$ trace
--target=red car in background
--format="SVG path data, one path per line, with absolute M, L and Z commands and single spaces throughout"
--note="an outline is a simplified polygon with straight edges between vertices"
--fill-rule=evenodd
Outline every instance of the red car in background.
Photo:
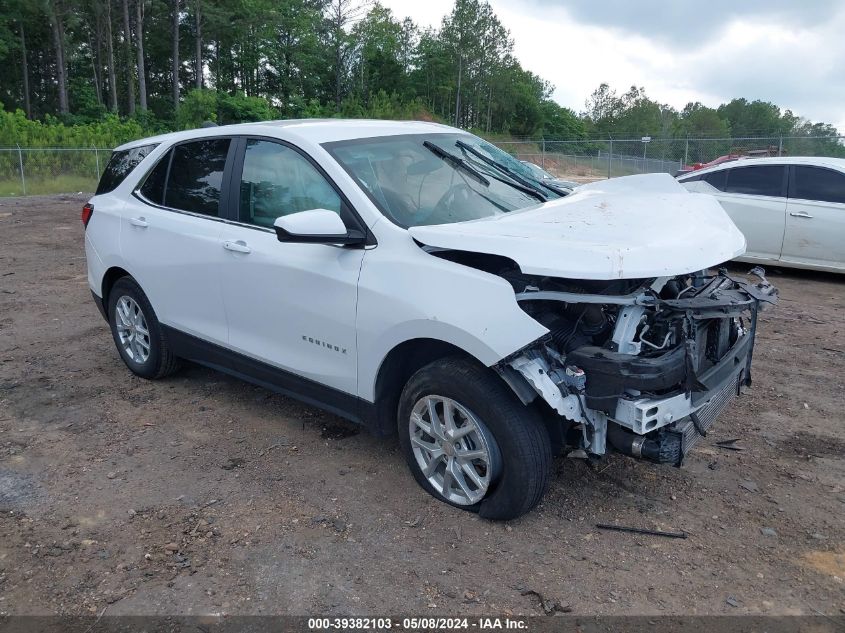
M 733 152 L 719 157 L 707 163 L 695 163 L 690 166 L 685 166 L 676 173 L 675 177 L 695 171 L 715 166 L 722 163 L 747 158 L 756 158 L 780 156 L 786 154 L 780 148 L 772 146 L 764 149 L 748 150 L 741 153 L 737 152 Z

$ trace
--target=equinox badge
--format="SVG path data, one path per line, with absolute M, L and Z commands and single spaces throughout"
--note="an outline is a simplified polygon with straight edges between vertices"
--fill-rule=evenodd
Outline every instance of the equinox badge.
M 304 335 L 302 335 L 302 340 L 309 343 L 326 348 L 345 355 L 347 354 L 347 349 L 315 338 Z

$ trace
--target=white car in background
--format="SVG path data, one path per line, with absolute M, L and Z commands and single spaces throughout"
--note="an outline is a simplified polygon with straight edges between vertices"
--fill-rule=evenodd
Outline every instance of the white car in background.
M 566 195 L 533 178 L 521 163 L 482 139 L 453 128 L 430 123 L 332 120 L 269 122 L 188 131 L 132 142 L 116 149 L 96 193 L 83 210 L 89 285 L 124 363 L 136 374 L 150 379 L 167 377 L 186 358 L 313 404 L 387 435 L 397 435 L 415 480 L 434 497 L 494 520 L 525 514 L 541 500 L 551 477 L 552 455 L 568 449 L 599 458 L 611 449 L 655 462 L 677 465 L 742 385 L 749 382 L 758 308 L 775 300 L 775 290 L 762 278 L 755 283 L 706 270 L 743 253 L 746 241 L 713 198 L 689 193 L 666 173 L 595 182 Z
M 747 251 L 739 260 L 743 261 L 836 272 L 845 272 L 845 159 L 817 157 L 780 157 L 776 158 L 742 159 L 681 176 L 677 179 L 691 192 L 711 194 L 716 198 L 747 239 Z

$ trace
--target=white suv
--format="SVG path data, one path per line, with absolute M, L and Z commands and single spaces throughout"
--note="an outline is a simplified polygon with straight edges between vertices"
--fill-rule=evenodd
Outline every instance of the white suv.
M 176 369 L 180 358 L 194 361 L 300 399 L 399 439 L 416 480 L 435 497 L 495 520 L 520 516 L 538 503 L 548 486 L 552 455 L 568 449 L 595 459 L 612 447 L 628 455 L 676 465 L 749 376 L 759 303 L 775 301 L 775 290 L 761 277 L 756 284 L 705 270 L 744 252 L 743 237 L 712 197 L 688 193 L 668 175 L 637 176 L 587 185 L 571 194 L 537 180 L 520 162 L 479 138 L 453 128 L 429 123 L 313 120 L 248 124 L 176 133 L 130 143 L 116 149 L 96 194 L 83 209 L 89 284 L 125 364 L 140 377 L 162 378 Z

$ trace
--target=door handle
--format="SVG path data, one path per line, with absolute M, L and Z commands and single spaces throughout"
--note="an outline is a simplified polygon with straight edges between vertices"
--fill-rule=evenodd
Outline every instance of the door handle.
M 813 216 L 805 212 L 790 212 L 790 216 L 794 217 L 807 218 L 813 218 Z
M 137 218 L 130 218 L 129 222 L 133 226 L 141 228 L 148 228 L 148 223 L 144 217 L 139 217 Z
M 235 252 L 247 254 L 251 252 L 251 250 L 244 241 L 240 240 L 236 241 L 228 241 L 228 240 L 223 243 L 223 247 L 228 250 Z

